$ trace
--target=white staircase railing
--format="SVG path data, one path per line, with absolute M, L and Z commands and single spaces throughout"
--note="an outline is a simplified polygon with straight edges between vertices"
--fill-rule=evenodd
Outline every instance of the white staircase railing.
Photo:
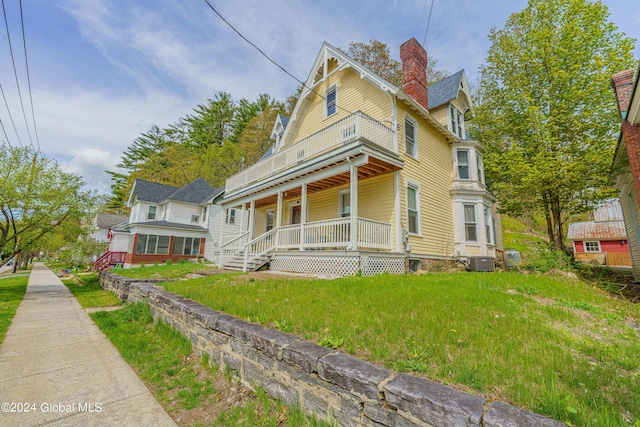
M 226 242 L 218 248 L 219 254 L 219 261 L 218 266 L 220 268 L 230 260 L 244 251 L 245 245 L 249 239 L 249 232 L 247 231 L 240 234 L 236 237 Z
M 266 254 L 275 249 L 278 231 L 278 227 L 271 230 L 252 240 L 245 244 L 244 249 L 244 255 L 243 272 L 246 272 L 249 260 L 253 260 Z

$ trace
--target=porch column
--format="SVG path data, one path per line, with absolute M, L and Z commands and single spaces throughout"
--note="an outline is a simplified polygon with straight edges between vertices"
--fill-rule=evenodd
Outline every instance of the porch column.
M 218 264 L 219 268 L 222 268 L 223 256 L 223 252 L 221 248 L 224 242 L 223 241 L 224 230 L 226 221 L 226 208 L 222 207 L 221 216 L 221 222 L 219 234 L 219 246 L 218 244 L 219 251 L 219 255 Z
M 301 208 L 300 231 L 300 250 L 305 250 L 304 246 L 306 239 L 305 227 L 307 220 L 307 184 L 302 182 L 301 193 Z
M 245 203 L 243 202 L 241 206 L 240 226 L 239 229 L 240 235 L 244 230 L 244 223 L 245 207 Z
M 402 224 L 401 199 L 401 182 L 400 171 L 396 171 L 394 174 L 394 214 L 395 220 L 394 219 L 395 242 L 395 252 L 402 252 Z
M 249 240 L 253 240 L 254 226 L 255 220 L 254 222 L 255 216 L 255 200 L 251 200 L 250 204 L 249 215 L 249 221 L 248 225 L 249 233 Z M 243 211 L 244 213 L 244 208 Z
M 280 241 L 280 228 L 282 225 L 282 218 L 283 198 L 283 194 L 280 190 L 277 195 L 277 205 L 275 215 L 276 216 L 275 220 L 276 224 L 275 225 L 276 229 L 275 242 L 275 247 L 276 251 L 279 247 Z
M 350 246 L 351 250 L 357 250 L 358 229 L 357 231 L 358 223 L 358 182 L 357 167 L 354 163 L 350 162 L 350 233 Z

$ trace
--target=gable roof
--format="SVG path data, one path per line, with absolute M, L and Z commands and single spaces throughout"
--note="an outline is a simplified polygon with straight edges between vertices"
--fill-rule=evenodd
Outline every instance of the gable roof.
M 159 204 L 168 201 L 175 201 L 196 204 L 202 204 L 215 197 L 224 191 L 224 187 L 217 189 L 213 187 L 200 177 L 193 181 L 182 188 L 148 181 L 140 179 L 135 179 L 128 204 L 131 205 L 134 199 L 141 201 Z
M 210 185 L 202 178 L 197 178 L 197 179 L 169 195 L 166 200 L 176 201 L 195 204 L 201 204 L 214 197 L 218 190 Z
M 446 103 L 456 98 L 457 98 L 460 85 L 463 78 L 464 70 L 461 70 L 456 73 L 447 77 L 440 81 L 433 84 L 428 87 L 428 96 L 429 108 L 430 110 Z
M 133 186 L 130 200 L 131 202 L 135 194 L 136 200 L 154 203 L 159 203 L 178 190 L 178 187 L 171 186 L 139 179 L 136 179 Z
M 96 227 L 103 229 L 107 229 L 112 228 L 116 225 L 128 220 L 130 218 L 127 216 L 119 215 L 103 213 L 96 214 L 95 223 Z

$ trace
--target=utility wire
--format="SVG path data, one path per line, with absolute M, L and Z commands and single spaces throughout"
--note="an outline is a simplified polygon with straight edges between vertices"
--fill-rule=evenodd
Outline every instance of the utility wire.
M 22 0 L 19 1 L 20 11 L 20 15 L 22 31 L 23 45 L 25 62 L 27 78 L 29 94 L 32 117 L 34 128 L 35 136 L 39 151 L 41 150 L 35 115 L 30 78 L 29 66 L 27 56 L 27 52 L 24 21 L 23 15 Z
M 9 107 L 4 91 L 2 87 L 2 84 L 0 82 L 0 93 L 1 93 L 4 100 L 5 105 L 7 109 L 8 114 L 13 127 L 14 131 L 15 132 L 19 143 L 21 147 L 23 146 L 22 142 L 16 128 L 15 123 L 10 110 Z
M 8 147 L 12 147 L 7 134 L 3 123 L 1 119 L 0 120 L 0 127 L 1 127 L 8 145 L 10 146 Z
M 11 56 L 16 84 L 19 96 L 23 116 L 25 123 L 26 128 L 32 147 L 35 149 L 29 128 L 28 122 L 27 120 L 20 88 L 15 62 L 9 30 L 8 22 L 4 0 L 2 0 L 3 11 L 4 15 L 5 25 L 7 33 L 7 37 Z
M 425 45 L 427 34 L 429 26 L 432 13 L 432 11 L 435 0 L 432 0 L 427 23 L 424 35 L 422 46 L 424 47 Z
M 288 75 L 310 91 L 326 101 L 326 97 L 307 85 L 292 74 L 270 57 L 263 51 L 257 46 L 243 35 L 216 10 L 208 0 L 204 0 L 211 10 L 223 21 L 235 32 L 245 41 L 253 47 L 259 52 L 267 59 L 279 68 Z M 338 108 L 349 113 L 350 114 L 354 114 L 350 110 L 343 108 L 336 104 L 337 108 Z

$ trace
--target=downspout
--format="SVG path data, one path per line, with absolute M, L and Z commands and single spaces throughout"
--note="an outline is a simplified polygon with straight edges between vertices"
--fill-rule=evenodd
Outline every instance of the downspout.
M 402 236 L 401 231 L 402 227 L 401 220 L 401 205 L 400 201 L 401 193 L 401 172 L 397 170 L 394 174 L 394 212 L 395 248 L 396 252 L 402 252 Z M 396 96 L 389 91 L 387 91 L 391 101 L 392 119 L 392 126 L 395 150 L 399 155 L 398 127 Z

